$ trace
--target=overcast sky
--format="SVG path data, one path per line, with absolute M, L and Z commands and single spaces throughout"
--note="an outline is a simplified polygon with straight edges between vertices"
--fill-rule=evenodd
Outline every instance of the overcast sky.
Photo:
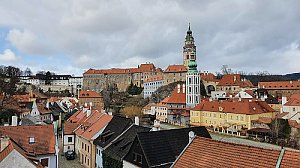
M 206 0 L 180 0 L 158 0 L 79 0 L 75 1 L 69 0 L 0 0 L 0 64 L 18 66 L 24 69 L 29 66 L 34 72 L 40 70 L 49 70 L 61 74 L 74 74 L 79 75 L 89 68 L 135 67 L 141 63 L 151 62 L 164 69 L 170 64 L 182 64 L 182 49 L 187 29 L 190 21 L 197 48 L 197 61 L 199 70 L 214 72 L 219 71 L 222 65 L 227 65 L 233 69 L 250 72 L 265 71 L 275 74 L 282 74 L 296 72 L 300 72 L 300 0 L 294 0 Z

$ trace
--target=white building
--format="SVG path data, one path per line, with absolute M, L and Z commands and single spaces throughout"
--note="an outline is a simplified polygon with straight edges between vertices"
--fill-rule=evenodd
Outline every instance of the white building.
M 188 108 L 192 108 L 199 104 L 201 100 L 200 89 L 200 77 L 199 73 L 197 69 L 197 65 L 195 61 L 196 60 L 190 60 L 188 65 L 189 67 L 188 71 L 186 75 L 186 107 Z
M 149 77 L 149 78 L 145 80 L 144 87 L 144 98 L 151 97 L 152 94 L 160 87 L 164 85 L 164 79 L 162 75 L 156 75 L 158 76 Z

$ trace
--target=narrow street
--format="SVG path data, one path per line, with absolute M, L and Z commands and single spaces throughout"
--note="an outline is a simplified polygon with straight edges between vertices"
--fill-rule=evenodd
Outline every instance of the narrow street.
M 73 160 L 66 160 L 66 159 L 63 153 L 61 143 L 61 138 L 58 138 L 58 142 L 60 149 L 59 155 L 58 158 L 58 164 L 59 168 L 82 168 L 81 164 L 80 166 L 79 158 L 77 157 Z

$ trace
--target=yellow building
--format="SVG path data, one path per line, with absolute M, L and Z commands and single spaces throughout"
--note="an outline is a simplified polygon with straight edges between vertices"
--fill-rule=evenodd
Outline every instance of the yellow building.
M 190 111 L 190 124 L 196 126 L 205 126 L 209 128 L 219 132 L 232 134 L 239 135 L 245 135 L 246 131 L 252 127 L 251 122 L 252 120 L 256 120 L 260 117 L 274 118 L 277 112 L 269 106 L 266 102 L 260 101 L 255 101 L 248 100 L 244 101 L 204 101 L 202 102 Z

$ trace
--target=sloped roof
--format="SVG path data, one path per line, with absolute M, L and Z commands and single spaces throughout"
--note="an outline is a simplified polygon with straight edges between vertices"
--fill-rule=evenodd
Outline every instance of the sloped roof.
M 183 65 L 169 65 L 165 71 L 163 72 L 166 73 L 175 73 L 178 72 L 176 73 L 181 72 L 187 72 L 187 68 Z
M 216 82 L 220 80 L 216 79 L 216 76 L 212 73 L 200 73 L 200 76 L 201 80 L 207 81 L 211 81 Z
M 189 142 L 189 132 L 192 131 L 198 136 L 209 138 L 211 138 L 210 134 L 204 126 L 199 127 L 195 127 L 178 129 L 164 130 L 160 131 L 144 132 L 137 134 L 137 138 L 148 163 L 149 168 L 150 167 L 163 164 L 167 164 L 165 166 L 172 164 L 182 151 Z
M 151 76 L 145 80 L 144 79 L 144 83 L 149 82 L 157 81 L 164 80 L 164 77 L 161 75 L 154 75 L 156 76 Z
M 150 63 L 151 64 L 142 64 L 136 68 L 118 68 L 106 69 L 98 70 L 90 69 L 83 73 L 86 74 L 129 74 L 133 73 L 150 72 L 160 72 L 160 70 L 157 70 L 154 64 Z
M 126 132 L 113 142 L 112 143 L 108 148 L 104 150 L 104 154 L 105 154 L 117 160 L 122 161 L 122 160 L 129 151 L 133 142 L 135 138 L 137 133 L 144 132 L 149 132 L 151 129 L 147 127 L 132 125 Z
M 209 139 L 201 137 L 195 137 L 191 144 L 187 148 L 179 158 L 174 165 L 174 168 L 184 168 L 191 167 L 195 168 L 206 167 L 229 167 L 227 168 L 236 167 L 252 167 L 271 168 L 276 167 L 277 161 L 280 154 L 280 150 L 273 150 L 243 145 L 225 142 Z
M 263 88 L 267 90 L 299 90 L 300 88 L 300 81 L 275 81 L 273 82 L 259 82 L 258 84 L 258 88 Z
M 239 86 L 243 88 L 245 88 L 250 87 L 250 88 L 254 87 L 253 85 L 250 81 L 245 79 L 246 80 L 241 80 L 241 75 L 239 74 L 226 74 L 228 75 L 224 75 L 220 81 L 219 80 L 218 86 Z
M 300 166 L 300 152 L 298 151 L 299 152 L 293 151 L 288 151 L 286 150 L 284 154 L 283 158 L 281 162 L 280 167 L 295 168 L 299 168 Z
M 96 92 L 97 91 L 80 91 L 79 96 L 79 98 L 100 98 L 103 96 L 101 94 Z
M 167 101 L 168 104 L 186 104 L 186 93 L 182 91 L 186 88 L 181 87 L 184 85 L 180 85 L 179 93 L 178 90 L 178 86 L 176 86 L 176 87 L 172 92 Z
M 113 116 L 104 113 L 104 114 L 99 117 L 91 126 L 87 128 L 81 136 L 82 137 L 88 140 L 91 140 L 93 136 L 97 133 L 103 128 L 111 121 L 112 117 Z
M 55 154 L 55 144 L 56 142 L 54 133 L 54 129 L 53 125 L 40 125 L 38 126 L 1 126 L 0 129 L 0 135 L 3 136 L 8 136 L 11 138 L 27 152 L 30 153 L 37 155 L 44 154 Z M 29 143 L 29 139 L 30 137 L 34 137 L 35 141 L 35 143 Z
M 100 135 L 94 140 L 94 144 L 98 145 L 104 148 L 106 146 L 111 142 L 118 136 L 133 124 L 132 120 L 129 118 L 122 117 L 118 116 L 113 116 L 113 117 L 104 130 L 101 135 Z M 105 137 L 105 141 L 103 141 L 103 137 Z
M 295 98 L 291 98 L 288 100 L 289 101 L 284 104 L 286 106 L 300 106 L 300 100 Z
M 14 150 L 18 151 L 21 155 L 31 163 L 32 163 L 32 165 L 38 168 L 42 168 L 43 167 L 40 163 L 39 161 L 38 164 L 35 163 L 31 160 L 29 158 L 26 154 L 26 151 L 23 150 L 22 147 L 21 147 L 17 144 L 11 139 L 10 138 L 8 144 L 0 153 L 0 162 L 1 162 Z M 13 161 L 12 159 L 11 161 Z
M 219 101 L 211 101 L 213 102 L 207 101 L 203 101 L 194 108 L 191 110 L 200 111 L 219 112 L 233 113 L 240 114 L 259 114 L 264 113 L 275 112 L 275 110 L 270 107 L 266 102 L 260 101 L 250 101 L 252 102 L 246 101 L 240 101 L 236 102 L 226 101 L 221 102 Z

